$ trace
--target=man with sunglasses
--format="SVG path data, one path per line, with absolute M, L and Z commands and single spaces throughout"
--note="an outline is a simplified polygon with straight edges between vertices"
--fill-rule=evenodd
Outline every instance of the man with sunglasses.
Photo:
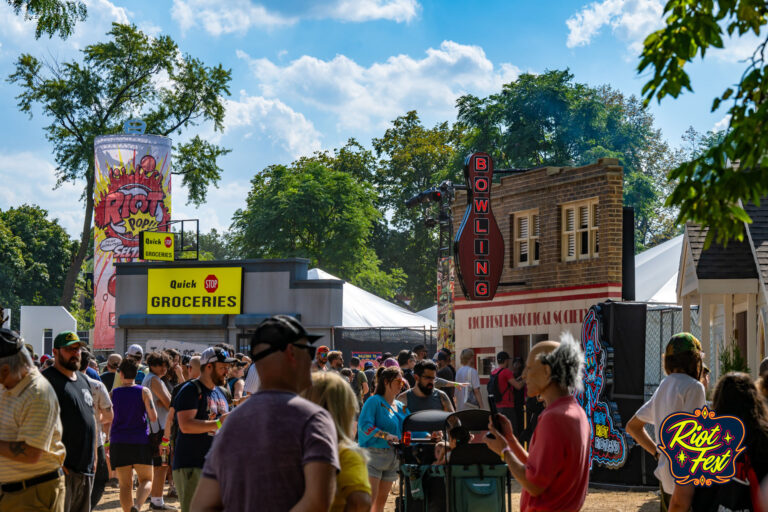
M 252 356 L 261 380 L 260 390 L 236 408 L 215 440 L 208 455 L 192 510 L 329 510 L 334 497 L 336 474 L 339 468 L 336 430 L 330 414 L 323 408 L 297 395 L 311 385 L 311 368 L 316 350 L 310 344 L 321 337 L 309 334 L 295 318 L 278 314 L 262 322 L 251 337 Z

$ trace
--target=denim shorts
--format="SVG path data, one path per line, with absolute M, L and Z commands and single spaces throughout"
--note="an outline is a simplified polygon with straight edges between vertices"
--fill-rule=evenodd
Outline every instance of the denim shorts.
M 369 477 L 378 479 L 389 482 L 393 482 L 397 480 L 397 470 L 399 464 L 396 453 L 394 448 L 374 448 L 370 447 L 366 449 L 369 456 L 369 460 L 367 466 Z

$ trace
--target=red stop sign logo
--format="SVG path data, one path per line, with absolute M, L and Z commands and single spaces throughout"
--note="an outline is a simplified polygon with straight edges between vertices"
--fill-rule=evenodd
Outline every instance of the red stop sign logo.
M 172 244 L 172 240 L 171 237 L 166 237 L 164 241 L 166 248 L 170 248 Z
M 208 293 L 212 293 L 216 291 L 218 287 L 218 278 L 214 275 L 209 275 L 205 278 L 204 285 L 205 288 Z

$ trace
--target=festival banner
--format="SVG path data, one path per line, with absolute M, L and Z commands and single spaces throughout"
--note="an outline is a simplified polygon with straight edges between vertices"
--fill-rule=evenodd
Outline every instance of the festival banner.
M 362 352 L 352 351 L 352 357 L 357 357 L 360 361 L 360 367 L 362 368 L 366 362 L 370 362 L 375 363 L 378 358 L 382 356 L 382 352 Z
M 114 348 L 114 328 L 116 324 L 115 311 L 115 263 L 135 261 L 139 256 L 139 232 L 146 230 L 167 230 L 165 226 L 171 219 L 171 139 L 162 136 L 138 134 L 96 136 L 94 143 L 95 184 L 94 191 L 94 292 L 95 320 L 93 340 L 94 348 Z

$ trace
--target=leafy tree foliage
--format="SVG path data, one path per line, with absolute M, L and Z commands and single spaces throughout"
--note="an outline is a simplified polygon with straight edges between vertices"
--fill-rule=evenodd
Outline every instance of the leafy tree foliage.
M 551 70 L 539 75 L 523 74 L 518 79 L 503 86 L 502 92 L 481 99 L 471 95 L 462 96 L 457 102 L 459 122 L 468 128 L 463 144 L 467 151 L 484 151 L 492 154 L 497 167 L 527 168 L 551 165 L 558 166 L 577 166 L 589 164 L 602 157 L 617 158 L 624 169 L 624 203 L 635 208 L 637 250 L 641 250 L 668 233 L 670 211 L 663 209 L 664 177 L 675 155 L 662 138 L 660 130 L 654 128 L 652 116 L 636 97 L 628 97 L 607 86 L 593 87 L 575 82 L 569 70 Z
M 63 39 L 71 35 L 77 22 L 85 20 L 87 13 L 86 5 L 82 1 L 74 0 L 7 0 L 8 4 L 12 7 L 17 15 L 21 14 L 26 20 L 37 20 L 35 37 L 39 39 L 43 33 L 51 37 L 58 33 Z
M 120 133 L 124 122 L 138 114 L 147 124 L 147 133 L 164 135 L 179 134 L 181 130 L 201 122 L 213 122 L 214 128 L 221 131 L 224 117 L 223 94 L 229 94 L 230 71 L 219 65 L 210 68 L 197 59 L 180 53 L 176 44 L 167 36 L 151 38 L 132 25 L 113 24 L 109 33 L 110 41 L 84 47 L 82 62 L 44 63 L 28 53 L 20 56 L 9 81 L 21 87 L 21 93 L 17 96 L 19 108 L 32 116 L 33 108 L 38 106 L 51 123 L 46 126 L 46 136 L 53 146 L 57 165 L 56 173 L 59 182 L 84 182 L 85 215 L 79 248 L 70 265 L 59 303 L 68 307 L 72 298 L 76 280 L 86 254 L 92 220 L 94 179 L 93 142 L 97 135 Z M 174 173 L 181 174 L 184 185 L 190 190 L 190 202 L 197 204 L 204 202 L 207 186 L 218 181 L 221 172 L 216 159 L 228 151 L 195 137 L 189 142 L 177 145 L 175 149 L 178 159 Z M 167 76 L 167 81 L 158 81 L 162 76 Z
M 47 211 L 37 206 L 24 205 L 0 212 L 0 292 L 0 305 L 15 312 L 12 319 L 14 328 L 18 328 L 19 309 L 21 305 L 55 305 L 58 301 L 63 287 L 68 266 L 77 247 L 57 221 L 49 219 Z
M 678 221 L 693 221 L 709 227 L 707 246 L 714 238 L 723 243 L 732 238 L 743 240 L 743 222 L 752 222 L 740 204 L 744 201 L 759 202 L 768 192 L 768 104 L 765 93 L 768 86 L 768 70 L 765 52 L 767 42 L 765 38 L 756 48 L 736 86 L 728 88 L 713 101 L 712 111 L 716 111 L 723 102 L 730 101 L 728 129 L 722 139 L 694 158 L 679 165 L 669 175 L 675 185 L 667 204 L 679 206 Z M 646 105 L 654 98 L 659 102 L 667 96 L 677 97 L 686 89 L 692 92 L 692 84 L 685 67 L 700 55 L 703 59 L 708 49 L 724 47 L 723 36 L 743 36 L 750 33 L 760 36 L 762 27 L 768 22 L 768 3 L 756 0 L 725 0 L 693 2 L 686 0 L 670 0 L 664 5 L 665 26 L 646 37 L 638 71 L 650 70 L 654 76 L 642 87 Z
M 438 246 L 437 230 L 426 227 L 423 220 L 424 212 L 422 208 L 407 209 L 404 202 L 416 194 L 447 179 L 458 180 L 461 175 L 461 156 L 457 151 L 461 137 L 461 130 L 446 123 L 439 124 L 432 128 L 424 127 L 415 110 L 393 120 L 392 126 L 382 137 L 373 140 L 373 146 L 380 159 L 374 180 L 377 189 L 379 207 L 385 214 L 376 230 L 376 250 L 387 269 L 402 268 L 407 276 L 402 295 L 412 298 L 411 306 L 416 309 L 429 307 L 436 302 L 436 277 Z
M 372 227 L 381 215 L 374 205 L 376 195 L 372 185 L 359 180 L 351 173 L 335 169 L 327 164 L 335 158 L 325 153 L 298 160 L 290 166 L 274 165 L 265 169 L 251 180 L 252 187 L 248 195 L 246 208 L 235 213 L 233 224 L 232 243 L 242 258 L 308 257 L 312 264 L 383 297 L 391 298 L 402 285 L 402 272 L 396 269 L 386 273 L 379 268 L 380 262 L 370 244 Z

